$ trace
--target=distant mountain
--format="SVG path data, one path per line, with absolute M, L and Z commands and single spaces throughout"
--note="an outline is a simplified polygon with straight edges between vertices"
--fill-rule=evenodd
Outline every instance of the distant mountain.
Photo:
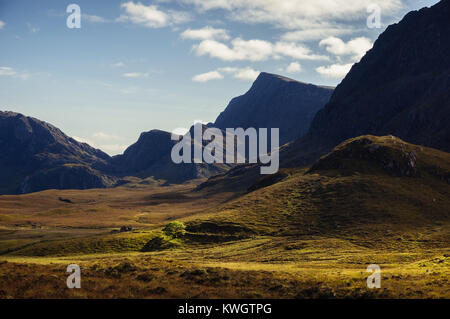
M 296 139 L 302 136 L 308 131 L 311 122 L 315 115 L 329 100 L 333 92 L 334 88 L 314 85 L 300 82 L 281 76 L 262 72 L 258 77 L 248 92 L 241 96 L 234 98 L 216 120 L 214 126 L 224 130 L 227 128 L 236 128 L 241 127 L 245 129 L 250 127 L 259 128 L 280 128 L 280 145 Z
M 114 184 L 114 178 L 108 177 L 100 172 L 107 169 L 108 162 L 110 157 L 102 151 L 92 148 L 87 144 L 78 142 L 66 135 L 57 128 L 45 122 L 13 112 L 0 112 L 0 194 L 26 193 L 53 188 L 64 189 L 68 188 L 83 189 L 97 187 L 107 187 Z
M 142 133 L 137 142 L 127 148 L 123 154 L 113 157 L 112 162 L 113 163 L 119 166 L 120 171 L 125 174 L 134 174 L 138 172 L 141 172 L 156 164 L 165 156 L 170 155 L 171 149 L 176 142 L 171 140 L 171 133 L 159 130 L 150 130 L 152 131 Z
M 245 129 L 250 127 L 261 128 L 280 128 L 280 143 L 282 144 L 295 139 L 306 132 L 314 115 L 329 99 L 333 91 L 331 87 L 322 87 L 303 83 L 277 75 L 266 73 L 261 73 L 248 92 L 242 96 L 233 99 L 224 112 L 221 113 L 214 124 L 210 123 L 202 128 L 215 127 L 221 129 L 241 127 Z M 175 143 L 171 138 L 171 133 L 158 130 L 153 130 L 141 134 L 137 142 L 128 148 L 122 155 L 116 156 L 111 160 L 114 171 L 123 176 L 130 175 L 144 178 L 149 177 L 165 180 L 172 183 L 179 183 L 198 178 L 209 177 L 227 172 L 234 165 L 222 164 L 198 164 L 194 163 L 180 164 L 174 164 L 170 157 L 171 150 Z M 202 142 L 204 147 L 209 142 Z M 193 126 L 190 131 L 193 137 Z
M 28 193 L 50 189 L 83 189 L 113 187 L 124 182 L 120 179 L 127 176 L 134 176 L 142 178 L 151 177 L 173 183 L 182 183 L 189 180 L 208 177 L 225 172 L 229 169 L 231 165 L 223 164 L 189 163 L 179 165 L 172 162 L 171 151 L 176 142 L 171 140 L 171 133 L 157 130 L 142 133 L 137 142 L 129 147 L 122 155 L 111 157 L 102 151 L 68 137 L 60 130 L 52 125 L 34 118 L 17 113 L 0 111 L 0 194 L 13 194 Z M 203 141 L 203 147 L 209 142 Z
M 216 163 L 212 164 L 200 163 L 190 163 L 174 164 L 171 158 L 171 153 L 173 146 L 178 142 L 171 140 L 171 133 L 158 130 L 151 131 L 142 133 L 137 142 L 125 150 L 124 154 L 113 157 L 111 163 L 115 172 L 122 176 L 135 176 L 143 178 L 152 177 L 159 179 L 165 180 L 170 183 L 182 183 L 189 180 L 207 177 L 226 172 L 230 167 L 230 165 Z M 193 126 L 189 131 L 193 138 Z M 190 149 L 193 155 L 193 142 Z M 209 143 L 204 141 L 202 147 Z M 202 126 L 203 131 L 208 127 Z

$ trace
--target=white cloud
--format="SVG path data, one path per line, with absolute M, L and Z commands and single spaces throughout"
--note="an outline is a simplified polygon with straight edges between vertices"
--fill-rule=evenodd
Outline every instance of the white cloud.
M 16 71 L 16 70 L 10 67 L 0 67 L 0 76 L 8 76 L 18 78 L 25 80 L 29 78 L 30 76 L 30 74 L 29 73 Z
M 189 14 L 184 12 L 170 11 L 165 12 L 161 10 L 155 5 L 151 5 L 147 6 L 139 2 L 135 3 L 131 1 L 121 4 L 121 8 L 125 10 L 125 14 L 122 14 L 116 21 L 122 22 L 129 21 L 133 23 L 143 25 L 147 27 L 154 28 L 159 28 L 168 26 L 174 24 L 182 23 L 186 22 L 190 20 Z
M 94 144 L 91 140 L 84 138 L 76 136 L 72 136 L 72 138 L 81 143 L 85 143 L 90 145 L 92 146 Z
M 320 27 L 319 27 L 302 30 L 292 31 L 287 32 L 281 36 L 282 40 L 289 42 L 311 41 L 313 40 L 324 39 L 325 37 L 332 36 L 342 35 L 354 33 L 356 31 L 355 28 L 345 28 L 338 26 L 334 26 Z
M 249 81 L 254 81 L 259 76 L 260 72 L 248 67 L 247 68 L 239 69 L 233 74 L 233 77 L 237 79 Z
M 148 77 L 148 73 L 132 72 L 128 73 L 125 73 L 121 76 L 128 78 L 141 78 Z
M 15 75 L 17 74 L 15 70 L 13 68 L 9 67 L 0 67 L 0 75 L 11 76 Z
M 4 22 L 0 20 L 0 29 L 1 29 L 5 26 L 5 22 Z
M 103 145 L 94 146 L 96 147 L 111 155 L 121 154 L 125 151 L 128 146 L 129 145 L 119 144 L 101 144 Z
M 108 22 L 108 20 L 102 17 L 96 15 L 82 14 L 82 19 L 89 21 L 87 22 L 98 23 L 104 23 Z
M 204 40 L 193 47 L 195 53 L 199 56 L 207 55 L 213 58 L 217 58 L 226 61 L 243 61 L 245 60 L 254 62 L 259 61 L 264 61 L 270 58 L 279 58 L 282 56 L 287 56 L 295 59 L 304 60 L 330 60 L 327 56 L 313 54 L 309 48 L 295 43 L 281 42 L 274 44 L 268 41 L 255 39 L 251 40 L 244 40 L 240 38 L 237 38 L 231 41 L 231 46 L 214 40 Z
M 113 67 L 124 67 L 125 65 L 125 63 L 123 62 L 118 62 L 111 65 Z
M 229 38 L 228 31 L 224 29 L 217 29 L 207 26 L 206 27 L 199 29 L 188 29 L 181 33 L 181 38 L 185 39 L 198 40 L 208 40 L 217 39 L 228 40 Z
M 319 46 L 325 46 L 327 51 L 337 56 L 351 56 L 352 60 L 356 62 L 360 60 L 365 54 L 373 45 L 370 39 L 363 37 L 359 37 L 351 40 L 346 43 L 339 38 L 335 37 L 329 37 L 319 42 Z
M 353 65 L 353 64 L 349 63 L 351 64 L 335 64 L 328 66 L 321 66 L 317 68 L 316 69 L 317 72 L 322 75 L 326 77 L 331 78 L 341 79 L 345 77 L 347 73 L 348 73 Z
M 204 11 L 220 9 L 228 11 L 228 17 L 234 20 L 246 23 L 269 23 L 281 28 L 307 30 L 314 24 L 319 24 L 325 21 L 354 21 L 358 19 L 365 18 L 367 14 L 366 10 L 369 4 L 378 4 L 385 13 L 394 14 L 396 10 L 402 8 L 402 0 L 312 0 L 308 1 L 304 0 L 248 0 L 244 1 L 240 0 L 182 0 L 183 2 L 195 5 L 199 11 Z
M 278 54 L 301 60 L 330 60 L 327 56 L 312 54 L 310 49 L 304 46 L 291 42 L 277 42 L 274 47 L 274 53 Z
M 236 38 L 231 43 L 232 46 L 230 47 L 223 43 L 213 40 L 205 40 L 194 46 L 194 50 L 198 56 L 208 55 L 214 58 L 218 58 L 225 61 L 235 61 L 239 60 L 260 61 L 267 60 L 271 55 L 273 50 L 272 45 L 270 42 L 262 40 L 244 40 L 240 38 Z
M 189 133 L 189 129 L 187 128 L 175 128 L 171 133 L 175 135 L 184 136 L 188 131 Z
M 260 73 L 260 71 L 255 70 L 249 67 L 242 68 L 232 67 L 222 67 L 224 68 L 219 68 L 218 71 L 226 73 L 231 74 L 234 78 L 247 81 L 253 81 L 257 78 Z
M 186 12 L 177 11 L 169 10 L 168 13 L 171 19 L 172 24 L 182 24 L 188 22 L 192 20 L 192 17 L 190 13 Z
M 234 78 L 245 81 L 254 81 L 258 76 L 260 72 L 249 67 L 240 68 L 234 67 L 223 67 L 216 70 L 201 74 L 197 75 L 193 77 L 193 81 L 198 82 L 206 82 L 212 80 L 223 79 L 225 74 L 230 74 Z
M 296 62 L 292 62 L 287 66 L 285 71 L 288 73 L 296 73 L 301 72 L 302 69 L 300 63 Z
M 95 148 L 98 148 L 102 150 L 111 155 L 119 154 L 123 152 L 127 147 L 127 145 L 120 143 L 124 141 L 122 138 L 117 136 L 108 134 L 103 132 L 95 132 L 90 137 L 86 138 L 75 136 L 72 138 L 82 143 L 86 143 Z
M 191 79 L 195 82 L 207 82 L 212 80 L 223 79 L 223 75 L 217 71 L 210 71 L 212 72 L 208 72 L 196 75 Z

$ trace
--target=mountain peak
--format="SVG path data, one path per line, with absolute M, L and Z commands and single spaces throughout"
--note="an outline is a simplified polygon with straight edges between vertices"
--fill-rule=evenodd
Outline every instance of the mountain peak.
M 310 123 L 317 111 L 323 107 L 328 101 L 333 92 L 333 88 L 318 86 L 301 82 L 282 76 L 270 73 L 262 72 L 255 81 L 250 89 L 246 94 L 232 99 L 224 112 L 222 112 L 216 120 L 214 126 L 224 130 L 227 128 L 235 128 L 240 127 L 246 129 L 251 127 L 258 128 L 280 128 L 280 143 L 283 144 L 300 137 L 308 130 Z
M 285 76 L 272 73 L 265 72 L 261 72 L 255 81 L 254 80 L 253 86 L 257 85 L 260 83 L 275 82 L 294 83 L 306 86 L 312 86 L 329 89 L 334 89 L 334 87 L 330 86 L 317 85 L 309 83 L 296 80 Z
M 275 74 L 265 72 L 261 72 L 255 81 L 255 82 L 259 81 L 270 80 L 279 80 L 287 82 L 295 82 L 304 83 L 293 79 L 283 76 Z M 304 84 L 306 84 L 305 82 Z

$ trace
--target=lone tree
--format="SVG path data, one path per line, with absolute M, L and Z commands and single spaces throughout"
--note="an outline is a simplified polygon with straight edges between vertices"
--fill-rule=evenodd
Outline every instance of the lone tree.
M 186 227 L 182 222 L 174 221 L 165 226 L 165 227 L 163 230 L 164 234 L 169 237 L 176 238 L 180 238 L 184 236 L 186 232 L 185 229 Z

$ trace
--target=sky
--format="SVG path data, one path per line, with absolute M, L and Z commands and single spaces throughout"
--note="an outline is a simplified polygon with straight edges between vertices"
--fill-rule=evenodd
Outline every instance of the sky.
M 389 24 L 399 22 L 406 13 L 439 2 L 427 0 L 161 0 L 143 1 L 111 0 L 0 0 L 0 110 L 19 112 L 53 124 L 69 135 L 113 155 L 118 154 L 137 140 L 141 132 L 157 129 L 172 131 L 179 128 L 188 128 L 196 121 L 213 122 L 233 97 L 244 94 L 261 71 L 283 75 L 307 83 L 335 86 L 343 79 L 353 63 L 358 62 Z M 68 28 L 67 20 L 73 11 L 67 12 L 69 4 L 77 4 L 81 10 L 81 28 Z M 380 24 L 376 26 L 374 18 L 379 11 Z

